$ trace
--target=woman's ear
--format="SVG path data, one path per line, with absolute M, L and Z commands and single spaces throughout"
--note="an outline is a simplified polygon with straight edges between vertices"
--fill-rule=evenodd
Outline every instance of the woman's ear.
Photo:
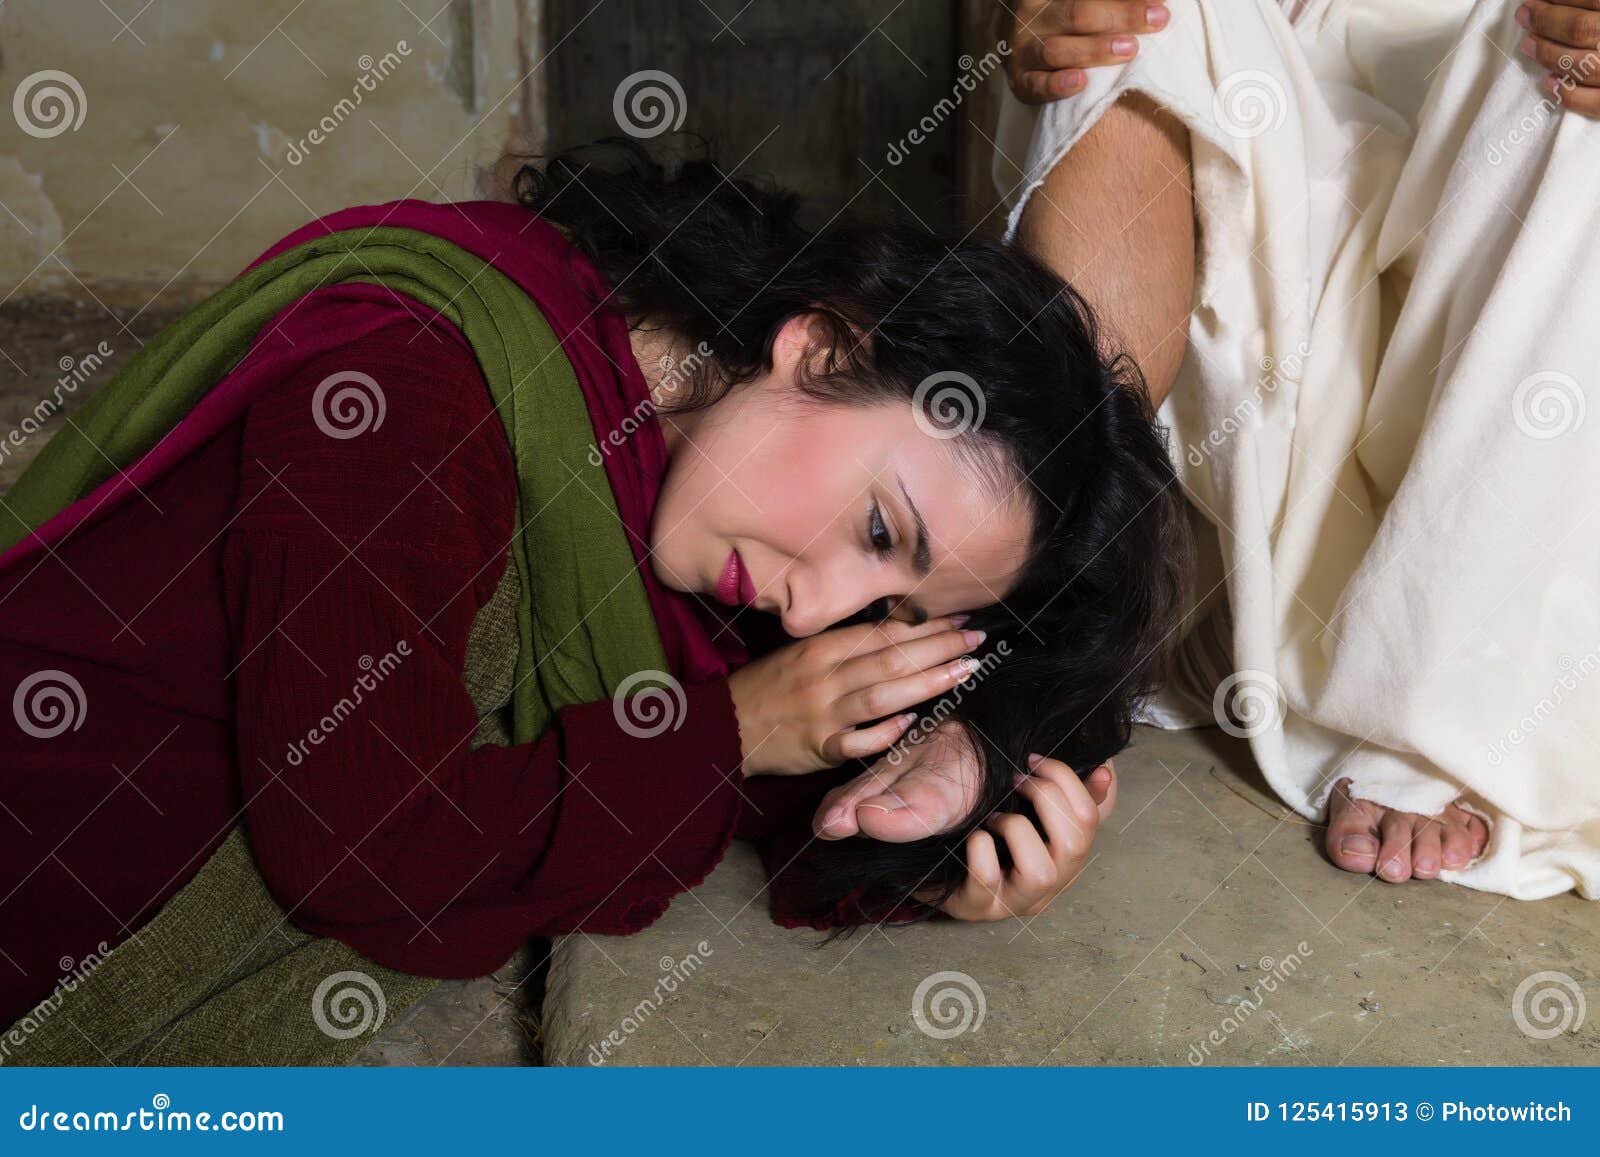
M 832 315 L 816 310 L 790 316 L 785 322 L 774 339 L 772 357 L 774 369 L 787 381 L 798 380 L 803 366 L 805 375 L 817 377 L 842 370 L 863 353 L 867 338 L 858 328 Z

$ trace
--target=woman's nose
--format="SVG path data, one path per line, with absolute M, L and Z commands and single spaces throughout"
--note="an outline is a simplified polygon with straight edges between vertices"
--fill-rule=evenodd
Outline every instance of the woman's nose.
M 853 573 L 846 575 L 818 577 L 810 584 L 801 583 L 792 586 L 793 596 L 790 605 L 781 617 L 785 633 L 794 638 L 808 637 L 850 617 L 892 593 L 884 582 L 872 583 L 869 576 Z

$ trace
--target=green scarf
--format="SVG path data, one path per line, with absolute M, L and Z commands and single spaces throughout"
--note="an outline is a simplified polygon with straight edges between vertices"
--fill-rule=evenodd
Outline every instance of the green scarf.
M 631 673 L 667 667 L 660 639 L 603 467 L 588 460 L 594 434 L 580 385 L 547 320 L 526 293 L 496 268 L 441 237 L 410 228 L 347 229 L 310 240 L 252 268 L 156 336 L 52 438 L 3 501 L 15 516 L 0 534 L 1 550 L 146 452 L 243 358 L 259 332 L 286 306 L 318 287 L 349 281 L 374 282 L 402 292 L 457 326 L 470 343 L 503 422 L 517 474 L 518 527 L 503 581 L 472 627 L 462 679 L 480 712 L 479 742 L 532 743 L 563 705 L 607 699 Z M 86 976 L 47 999 L 0 1036 L 5 1064 L 316 1065 L 348 1063 L 377 1030 L 345 1035 L 364 1001 L 388 1023 L 438 982 L 385 968 L 336 940 L 311 936 L 294 926 L 265 888 L 242 829 L 237 827 L 194 877 L 135 936 L 112 949 Z

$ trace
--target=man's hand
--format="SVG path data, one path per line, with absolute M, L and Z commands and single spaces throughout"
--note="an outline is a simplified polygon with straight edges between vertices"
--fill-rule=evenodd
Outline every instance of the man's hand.
M 1017 775 L 1016 790 L 1030 800 L 1039 819 L 1039 827 L 1019 813 L 995 813 L 968 837 L 966 844 L 967 880 L 939 907 L 949 915 L 960 920 L 987 921 L 1038 914 L 1076 879 L 1089 859 L 1097 827 L 1116 805 L 1115 771 L 1109 761 L 1081 781 L 1072 769 L 1057 760 L 1033 757 L 1031 775 Z M 883 757 L 856 778 L 828 793 L 815 815 L 814 830 L 821 839 L 841 839 L 857 834 L 890 842 L 910 842 L 950 830 L 970 813 L 978 798 L 978 771 L 975 756 L 956 723 L 945 723 L 929 738 L 910 747 L 896 764 Z M 996 840 L 1004 840 L 1012 867 L 1002 870 Z
M 1600 118 L 1600 0 L 1527 0 L 1516 12 L 1517 23 L 1529 32 L 1522 44 L 1522 51 L 1550 72 L 1544 84 L 1562 106 L 1592 118 Z
M 1015 96 L 1024 103 L 1039 104 L 1074 95 L 1087 84 L 1087 68 L 1125 63 L 1139 50 L 1136 35 L 1158 31 L 1166 26 L 1171 15 L 1159 0 L 1018 0 L 1008 39 L 1012 50 L 1007 62 L 1008 81 Z

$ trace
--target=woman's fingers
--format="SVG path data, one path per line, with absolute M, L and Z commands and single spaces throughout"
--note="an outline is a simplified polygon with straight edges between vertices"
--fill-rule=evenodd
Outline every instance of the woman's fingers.
M 960 614 L 931 619 L 919 624 L 890 620 L 835 629 L 817 637 L 825 651 L 818 652 L 839 669 L 861 658 L 923 638 L 957 629 L 968 616 Z
M 941 694 L 950 688 L 971 678 L 981 668 L 978 660 L 968 657 L 944 663 L 902 678 L 874 684 L 846 695 L 836 703 L 837 717 L 842 724 L 852 724 L 879 718 L 893 712 L 898 712 Z
M 1080 827 L 1088 831 L 1091 837 L 1099 822 L 1099 805 L 1071 767 L 1058 760 L 1040 756 L 1030 756 L 1029 764 L 1033 775 L 1053 783 L 1059 787 Z
M 1008 915 L 1002 905 L 1001 893 L 1004 877 L 995 840 L 989 832 L 979 828 L 968 836 L 965 847 L 967 875 L 962 884 L 943 905 L 943 910 L 954 918 L 968 921 L 1003 918 Z
M 1084 780 L 1085 785 L 1096 804 L 1102 824 L 1113 813 L 1116 805 L 1118 782 L 1112 760 L 1108 761 L 1093 770 Z
M 1094 827 L 1084 825 L 1061 786 L 1041 776 L 1019 777 L 1018 792 L 1032 802 L 1047 841 L 1049 851 L 1055 864 L 1059 867 L 1088 855 L 1094 836 Z
M 985 820 L 985 826 L 1004 841 L 1013 864 L 1011 872 L 1006 876 L 1000 898 L 1013 915 L 1032 915 L 1054 894 L 1058 874 L 1056 865 L 1042 835 L 1029 818 L 1017 813 L 997 813 Z
M 889 645 L 876 650 L 858 655 L 840 666 L 834 674 L 834 680 L 842 695 L 914 675 L 963 656 L 982 643 L 986 636 L 982 631 L 966 629 L 946 629 Z
M 906 733 L 916 718 L 915 713 L 903 713 L 868 727 L 841 729 L 823 742 L 821 754 L 833 767 L 852 759 L 864 759 L 885 752 Z

